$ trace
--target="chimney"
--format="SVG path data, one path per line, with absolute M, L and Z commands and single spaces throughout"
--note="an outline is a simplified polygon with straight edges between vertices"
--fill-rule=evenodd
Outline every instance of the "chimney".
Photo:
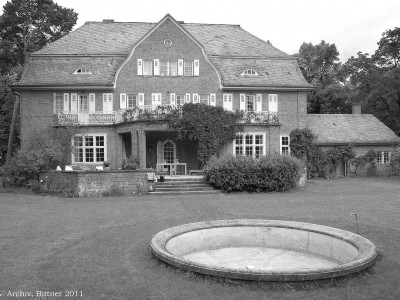
M 114 19 L 103 19 L 103 21 L 102 22 L 107 24 L 110 23 L 114 23 Z
M 361 114 L 361 105 L 359 104 L 356 104 L 352 105 L 352 114 Z

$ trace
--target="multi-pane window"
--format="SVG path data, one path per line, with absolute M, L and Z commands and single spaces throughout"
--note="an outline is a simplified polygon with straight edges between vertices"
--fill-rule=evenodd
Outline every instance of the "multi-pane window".
M 289 155 L 290 153 L 290 141 L 289 136 L 281 136 L 281 147 L 280 151 L 282 155 L 283 154 Z
M 88 97 L 87 95 L 79 95 L 78 110 L 82 112 L 87 112 L 89 110 Z
M 55 94 L 54 99 L 54 111 L 55 113 L 59 113 L 63 111 L 64 107 L 64 101 L 63 94 Z
M 209 102 L 209 99 L 210 95 L 208 94 L 200 94 L 199 97 L 199 103 L 207 104 L 208 106 Z
M 127 108 L 132 108 L 136 106 L 138 106 L 137 101 L 137 94 L 127 94 Z
M 264 134 L 260 133 L 250 134 L 252 133 L 248 133 L 244 135 L 237 135 L 234 142 L 234 151 L 235 155 L 245 155 L 245 156 L 258 158 L 265 154 L 264 138 Z
M 105 135 L 86 135 L 84 136 L 75 136 L 73 144 L 74 148 L 73 163 L 91 163 L 104 162 L 106 159 L 106 144 Z
M 391 154 L 389 151 L 381 151 L 377 153 L 377 163 L 381 164 L 385 164 L 390 162 L 390 158 Z
M 145 75 L 149 76 L 153 75 L 153 61 L 143 61 L 143 75 Z
M 164 159 L 165 163 L 174 163 L 174 145 L 169 141 L 167 141 L 164 145 L 163 149 Z
M 176 104 L 179 105 L 184 105 L 185 103 L 185 95 L 183 94 L 176 94 Z
M 177 61 L 161 61 L 160 64 L 160 75 L 163 76 L 177 76 Z
M 256 110 L 255 96 L 253 95 L 246 95 L 246 104 L 245 102 L 246 107 L 246 111 L 248 111 L 252 112 Z
M 184 61 L 184 76 L 193 76 L 193 61 Z

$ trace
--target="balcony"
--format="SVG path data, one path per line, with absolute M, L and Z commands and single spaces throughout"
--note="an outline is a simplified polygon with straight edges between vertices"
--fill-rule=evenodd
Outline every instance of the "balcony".
M 61 112 L 56 115 L 56 125 L 107 125 L 132 122 L 132 121 L 145 120 L 162 120 L 168 118 L 181 116 L 182 112 L 182 106 L 178 105 L 175 106 L 169 105 L 163 106 L 151 106 L 137 107 L 130 109 L 107 112 Z M 242 112 L 242 118 L 240 122 L 244 124 L 262 124 L 275 125 L 279 124 L 277 113 L 273 112 L 264 111 L 262 112 Z

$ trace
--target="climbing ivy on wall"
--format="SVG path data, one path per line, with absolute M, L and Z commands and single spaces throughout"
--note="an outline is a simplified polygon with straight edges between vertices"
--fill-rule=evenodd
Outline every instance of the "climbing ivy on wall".
M 307 128 L 303 129 L 295 129 L 290 134 L 290 143 L 291 153 L 298 158 L 307 161 L 308 177 L 312 178 L 315 177 L 326 177 L 335 170 L 342 160 L 350 160 L 354 158 L 355 154 L 353 149 L 353 145 L 341 146 L 335 147 L 327 151 L 322 151 L 321 148 L 315 145 L 317 138 L 310 129 Z
M 178 117 L 174 114 L 166 118 L 170 126 L 177 132 L 180 139 L 187 138 L 196 142 L 197 144 L 197 156 L 202 168 L 210 158 L 215 155 L 217 156 L 224 145 L 233 140 L 238 132 L 242 130 L 242 128 L 239 122 L 242 116 L 239 112 L 230 112 L 225 110 L 221 107 L 215 107 L 203 104 L 194 104 L 188 103 L 183 106 L 181 116 Z

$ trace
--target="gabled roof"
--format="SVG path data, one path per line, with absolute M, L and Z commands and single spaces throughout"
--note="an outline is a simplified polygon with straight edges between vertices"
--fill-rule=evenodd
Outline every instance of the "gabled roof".
M 318 137 L 316 143 L 321 145 L 338 144 L 347 144 L 351 143 L 358 144 L 382 144 L 389 145 L 400 144 L 400 138 L 390 129 L 374 116 L 370 114 L 307 114 L 307 125 Z
M 118 69 L 130 55 L 137 44 L 165 20 L 169 18 L 179 26 L 203 49 L 208 60 L 211 61 L 221 79 L 223 87 L 246 88 L 258 87 L 262 88 L 291 89 L 296 88 L 310 89 L 311 85 L 306 82 L 298 68 L 297 61 L 290 56 L 244 30 L 238 25 L 208 24 L 187 24 L 175 21 L 168 13 L 159 23 L 97 22 L 88 22 L 73 32 L 32 54 L 20 82 L 15 85 L 21 87 L 59 85 L 109 85 L 115 77 Z M 254 77 L 237 76 L 250 67 L 260 71 L 262 76 Z M 94 74 L 86 77 L 73 75 L 73 71 L 80 67 L 92 70 Z
M 150 30 L 159 23 L 116 22 L 112 23 L 94 22 L 86 22 L 83 26 L 36 52 L 32 55 L 128 55 L 133 46 Z M 272 57 L 290 58 L 290 56 L 274 47 L 270 44 L 252 35 L 237 25 L 182 23 L 181 25 L 203 45 L 208 55 L 213 56 Z

